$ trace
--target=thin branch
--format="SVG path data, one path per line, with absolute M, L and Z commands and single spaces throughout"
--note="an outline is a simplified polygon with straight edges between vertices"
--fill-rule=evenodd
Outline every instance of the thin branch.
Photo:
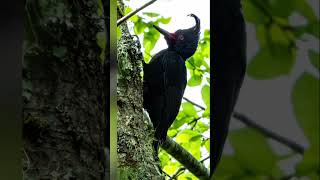
M 167 176 L 171 179 L 172 177 L 164 171 L 162 169 L 162 173 L 166 174 L 164 175 Z
M 197 117 L 199 118 L 196 118 L 187 124 L 190 125 L 193 123 L 192 127 L 191 125 L 191 130 L 193 130 L 199 121 L 202 117 Z
M 272 17 L 272 13 L 269 12 L 267 8 L 264 7 L 263 2 L 264 1 L 251 0 L 252 5 L 253 5 L 260 11 L 265 15 L 267 16 L 269 20 L 268 24 L 271 25 L 271 23 L 275 23 L 282 28 L 286 30 L 294 31 L 296 29 L 293 26 L 287 25 L 277 22 L 273 16 Z
M 118 12 L 120 17 L 123 17 L 124 16 L 122 11 L 120 7 L 119 6 L 118 4 L 117 8 L 117 12 Z
M 249 1 L 257 8 L 266 15 L 269 19 L 271 22 L 273 19 L 273 18 L 271 14 L 263 5 L 263 3 L 262 5 L 259 1 L 253 0 Z
M 152 0 L 148 2 L 142 6 L 137 9 L 133 11 L 132 11 L 126 15 L 120 18 L 117 22 L 117 26 L 118 26 L 122 23 L 124 22 L 131 17 L 143 9 L 152 4 L 156 1 L 158 0 Z
M 202 106 L 196 103 L 185 97 L 183 97 L 183 99 L 197 107 L 201 109 L 201 110 L 205 110 L 206 109 Z
M 179 176 L 182 174 L 180 173 L 182 173 L 187 169 L 184 167 L 180 167 L 172 176 L 170 179 L 171 180 L 175 179 Z M 211 157 L 209 156 L 200 161 L 200 163 L 202 163 Z
M 210 178 L 208 169 L 200 162 L 196 159 L 187 151 L 182 147 L 171 139 L 168 135 L 164 143 L 161 144 L 161 147 L 178 161 L 187 169 L 197 177 L 200 179 L 207 180 Z
M 179 176 L 182 174 L 180 173 L 182 173 L 187 169 L 184 167 L 180 167 L 172 176 L 170 179 L 171 180 L 175 179 Z
M 211 157 L 209 156 L 207 156 L 207 157 L 201 160 L 200 162 L 202 163 Z
M 195 122 L 196 122 L 202 118 L 200 117 L 196 118 L 195 118 L 190 122 L 187 124 L 190 125 Z
M 233 115 L 233 117 L 243 123 L 249 127 L 253 128 L 257 130 L 264 135 L 283 144 L 287 146 L 293 150 L 298 153 L 303 154 L 305 149 L 302 145 L 300 145 L 295 142 L 280 135 L 275 133 L 264 127 L 260 125 L 259 125 L 254 121 L 250 119 L 244 115 L 238 112 L 234 112 Z M 205 110 L 205 108 L 193 102 L 187 98 L 184 97 L 182 98 L 203 110 Z
M 249 127 L 253 128 L 257 130 L 264 135 L 281 143 L 289 147 L 296 152 L 302 154 L 304 153 L 304 147 L 291 140 L 284 137 L 276 133 L 271 131 L 268 129 L 264 127 L 259 125 L 254 121 L 250 119 L 244 115 L 240 113 L 236 112 L 234 112 L 233 115 L 234 118 L 240 121 Z
M 195 126 L 197 125 L 198 121 L 194 121 L 196 122 L 192 125 L 191 130 L 194 130 Z

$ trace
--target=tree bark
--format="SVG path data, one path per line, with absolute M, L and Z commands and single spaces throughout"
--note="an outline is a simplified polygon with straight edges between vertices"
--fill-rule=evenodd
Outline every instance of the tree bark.
M 142 180 L 159 179 L 163 179 L 163 178 L 159 169 L 159 162 L 155 160 L 153 153 L 153 149 L 152 145 L 154 132 L 149 120 L 143 117 L 143 86 L 141 73 L 142 67 L 143 56 L 140 50 L 141 47 L 139 41 L 135 36 L 131 36 L 125 22 L 120 27 L 122 31 L 122 37 L 118 40 L 117 45 L 118 72 L 117 83 L 118 125 L 117 123 L 118 159 L 118 170 L 120 175 L 119 179 L 123 180 L 128 179 L 138 179 Z M 123 3 L 119 0 L 118 2 L 123 9 Z
M 105 99 L 108 94 L 105 90 L 106 73 L 104 68 L 106 61 L 102 53 L 105 49 L 96 42 L 98 33 L 106 33 L 103 20 L 102 6 L 96 1 L 91 0 L 85 1 L 59 1 L 50 0 L 46 1 L 27 1 L 25 8 L 26 13 L 23 70 L 23 175 L 24 179 L 104 179 L 106 135 Z

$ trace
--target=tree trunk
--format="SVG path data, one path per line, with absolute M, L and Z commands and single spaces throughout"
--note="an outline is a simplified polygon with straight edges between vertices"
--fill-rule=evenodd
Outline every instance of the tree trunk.
M 106 140 L 105 99 L 107 94 L 104 89 L 106 79 L 105 64 L 105 42 L 103 36 L 105 32 L 103 17 L 103 10 L 101 2 L 92 0 L 82 1 L 62 1 L 49 0 L 45 1 L 26 1 L 26 12 L 23 69 L 23 100 L 24 104 L 23 111 L 23 179 L 100 179 L 104 178 L 105 159 L 103 154 Z
M 143 56 L 140 50 L 141 47 L 138 39 L 130 35 L 125 22 L 121 26 L 122 36 L 117 43 L 118 74 L 117 83 L 117 88 L 118 120 L 117 128 L 118 138 L 118 170 L 120 171 L 120 175 L 119 179 L 137 179 L 141 180 L 146 179 L 146 180 L 155 179 L 163 179 L 163 178 L 159 169 L 159 162 L 155 160 L 152 143 L 154 132 L 149 120 L 147 118 L 143 118 L 143 86 L 141 73 L 142 67 Z M 123 9 L 122 1 L 118 1 L 121 7 Z

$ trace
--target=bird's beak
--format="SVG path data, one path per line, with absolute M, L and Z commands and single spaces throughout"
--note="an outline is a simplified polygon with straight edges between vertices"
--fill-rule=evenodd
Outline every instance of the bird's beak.
M 152 26 L 163 35 L 164 35 L 165 39 L 172 40 L 174 40 L 175 39 L 172 33 L 170 33 L 167 31 L 155 25 Z

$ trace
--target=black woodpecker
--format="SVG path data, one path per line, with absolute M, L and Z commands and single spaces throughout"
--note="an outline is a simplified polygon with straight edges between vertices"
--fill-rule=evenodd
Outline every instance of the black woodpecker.
M 161 51 L 154 55 L 148 64 L 144 63 L 144 92 L 143 96 L 144 100 L 144 107 L 147 111 L 153 124 L 155 131 L 155 137 L 154 148 L 157 155 L 159 144 L 166 140 L 167 131 L 175 119 L 179 111 L 187 81 L 187 76 L 185 64 L 185 61 L 194 54 L 197 48 L 199 39 L 200 29 L 200 19 L 192 13 L 188 16 L 194 17 L 196 23 L 194 27 L 187 29 L 178 30 L 174 33 L 170 33 L 154 25 L 153 27 L 163 35 L 168 45 L 168 48 Z
M 213 76 L 212 80 L 211 107 L 212 122 L 211 123 L 211 144 L 210 173 L 212 174 L 215 170 L 220 160 L 225 142 L 228 132 L 230 119 L 243 81 L 246 69 L 246 40 L 245 25 L 241 9 L 240 0 L 213 0 L 212 20 L 211 18 L 212 28 L 211 30 L 213 39 L 212 44 L 212 61 L 213 72 L 211 72 Z

